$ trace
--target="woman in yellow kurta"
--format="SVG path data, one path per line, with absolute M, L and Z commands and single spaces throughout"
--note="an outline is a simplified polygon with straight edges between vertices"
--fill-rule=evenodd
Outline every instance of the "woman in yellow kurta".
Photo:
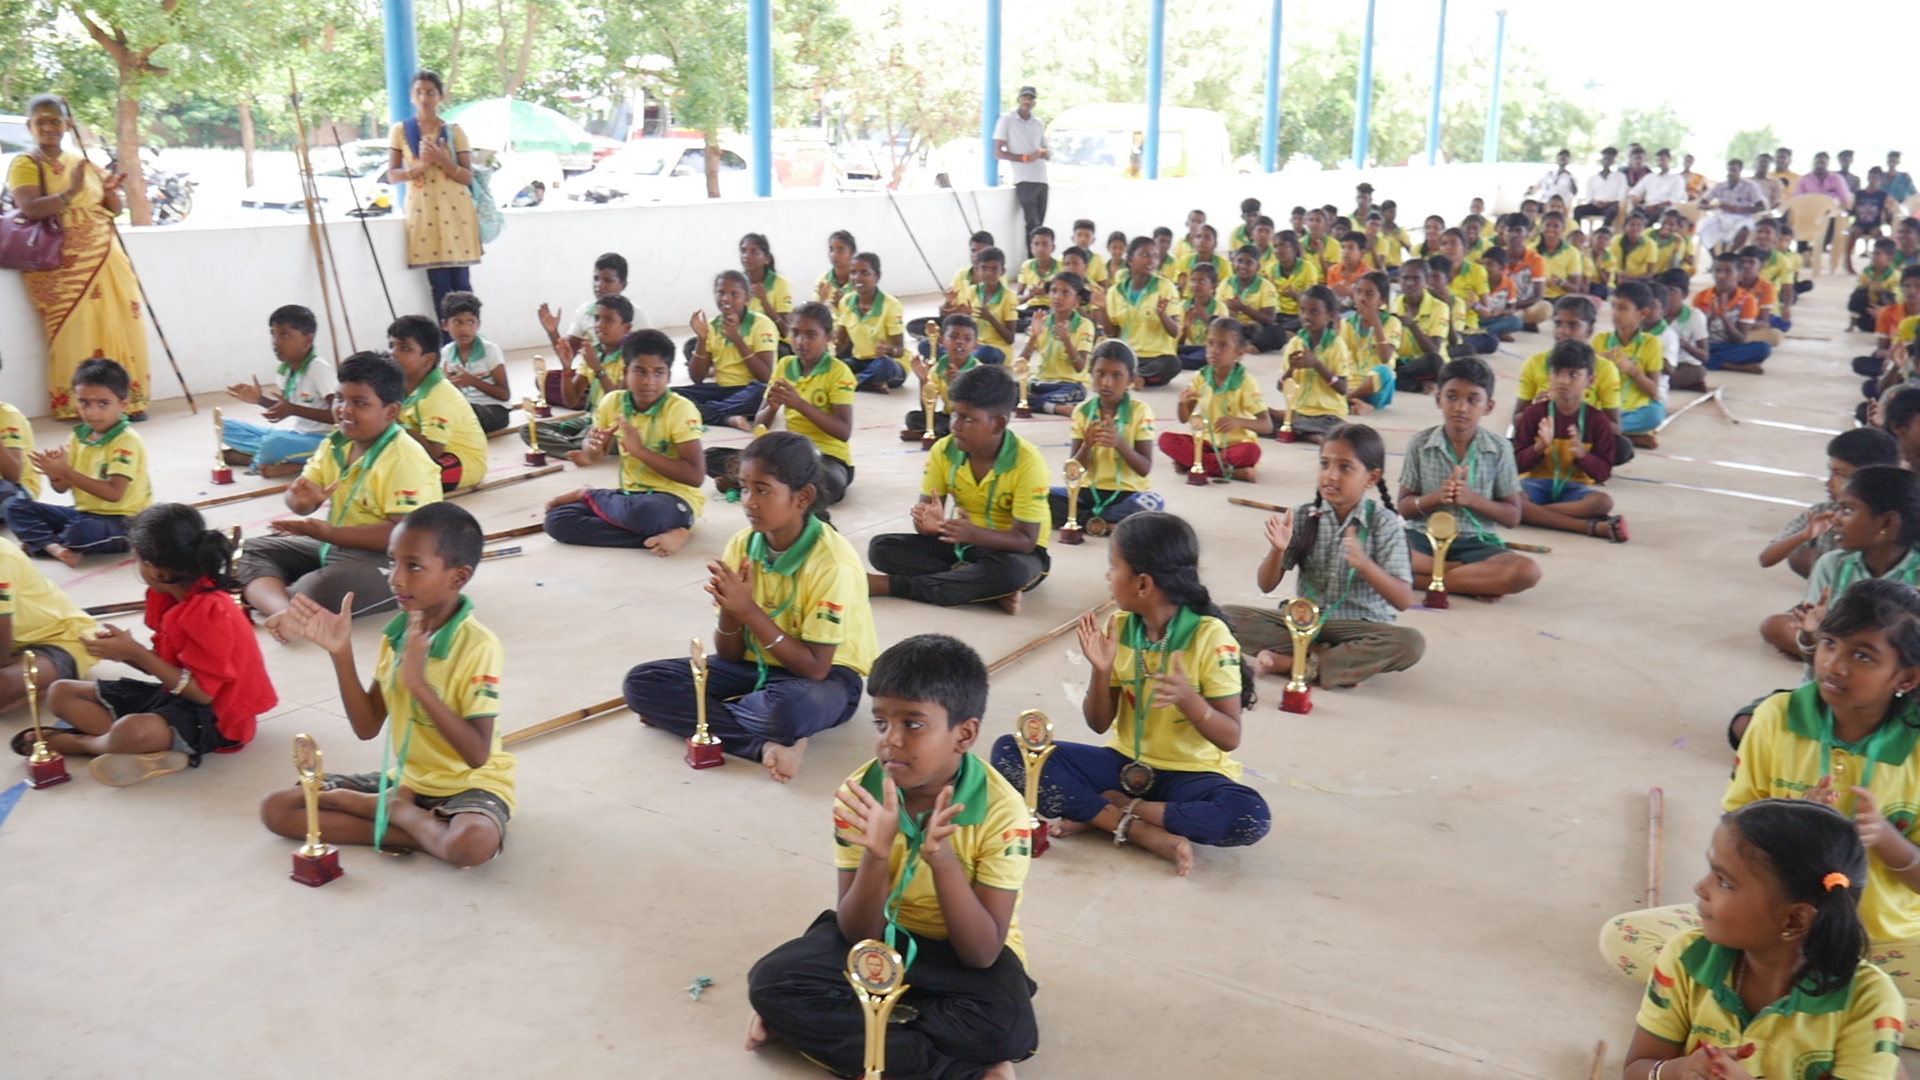
M 61 143 L 72 123 L 64 101 L 51 95 L 41 95 L 28 102 L 29 123 L 38 144 L 35 150 L 14 158 L 6 181 L 17 206 L 30 220 L 58 216 L 64 240 L 62 263 L 58 269 L 24 274 L 28 294 L 41 315 L 49 343 L 48 382 L 51 410 L 57 420 L 77 417 L 71 398 L 71 378 L 81 361 L 99 356 L 113 359 L 128 371 L 131 379 L 129 419 L 144 420 L 149 391 L 146 335 L 138 286 L 130 260 L 114 235 L 110 220 L 121 210 L 120 177 L 91 165 L 78 154 L 63 151 Z
M 447 96 L 439 74 L 423 69 L 414 76 L 410 96 L 417 116 L 391 126 L 389 183 L 407 183 L 406 208 L 407 266 L 427 270 L 437 319 L 443 297 L 449 292 L 472 291 L 468 268 L 479 263 L 482 255 L 478 215 L 469 186 L 473 182 L 470 148 L 459 126 L 443 121 L 437 112 Z

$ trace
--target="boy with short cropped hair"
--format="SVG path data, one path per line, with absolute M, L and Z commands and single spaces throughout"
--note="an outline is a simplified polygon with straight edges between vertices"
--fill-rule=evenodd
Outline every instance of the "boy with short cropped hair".
M 1278 292 L 1273 283 L 1259 272 L 1259 254 L 1253 246 L 1247 244 L 1236 251 L 1232 260 L 1233 274 L 1223 281 L 1220 296 L 1228 313 L 1247 327 L 1254 351 L 1264 352 L 1282 348 L 1285 344 L 1289 334 L 1280 324 Z
M 1235 251 L 1254 242 L 1253 230 L 1261 217 L 1262 203 L 1258 198 L 1249 197 L 1242 200 L 1240 204 L 1241 224 L 1235 226 L 1229 235 L 1229 249 Z
M 1650 290 L 1644 281 L 1628 281 L 1620 286 L 1611 299 L 1613 330 L 1595 334 L 1590 342 L 1594 350 L 1613 363 L 1619 373 L 1621 393 L 1618 432 L 1625 435 L 1637 447 L 1652 449 L 1658 445 L 1653 433 L 1666 418 L 1660 378 L 1665 366 L 1660 340 L 1646 329 L 1654 315 Z
M 1553 335 L 1555 344 L 1569 340 L 1591 341 L 1595 337 L 1594 326 L 1596 311 L 1593 302 L 1585 296 L 1562 297 L 1553 306 Z M 1604 413 L 1617 433 L 1622 392 L 1620 370 L 1608 356 L 1597 355 L 1594 366 L 1594 376 L 1583 397 L 1587 405 Z M 1529 357 L 1518 372 L 1517 397 L 1513 410 L 1514 421 L 1531 405 L 1546 400 L 1549 393 L 1548 351 L 1544 350 Z
M 1406 522 L 1416 591 L 1430 586 L 1433 567 L 1431 542 L 1421 526 L 1434 511 L 1446 510 L 1455 515 L 1460 533 L 1449 549 L 1444 578 L 1449 593 L 1496 599 L 1537 585 L 1541 570 L 1532 560 L 1511 552 L 1491 526 L 1515 527 L 1522 517 L 1520 488 L 1512 445 L 1480 426 L 1494 407 L 1495 382 L 1492 369 L 1481 359 L 1469 357 L 1451 361 L 1440 372 L 1436 401 L 1444 422 L 1414 434 L 1406 445 L 1395 508 Z
M 1192 250 L 1175 258 L 1167 275 L 1173 279 L 1178 290 L 1186 297 L 1191 297 L 1190 280 L 1195 269 L 1203 264 L 1214 267 L 1216 285 L 1232 275 L 1229 260 L 1217 253 L 1217 234 L 1212 226 L 1203 224 L 1194 232 Z
M 1522 523 L 1604 538 L 1617 543 L 1627 542 L 1628 535 L 1625 518 L 1611 517 L 1612 499 L 1597 488 L 1611 476 L 1614 434 L 1603 413 L 1589 408 L 1583 398 L 1592 378 L 1595 348 L 1575 339 L 1557 343 L 1548 356 L 1550 387 L 1548 400 L 1530 405 L 1517 417 L 1512 438 L 1516 468 L 1522 476 Z
M 271 342 L 278 365 L 278 397 L 263 389 L 258 379 L 229 386 L 226 391 L 238 400 L 264 408 L 266 425 L 225 418 L 222 425 L 223 459 L 229 465 L 250 466 L 262 476 L 272 477 L 295 474 L 333 428 L 331 402 L 338 389 L 334 366 L 318 358 L 313 345 L 318 323 L 310 309 L 297 305 L 285 305 L 268 316 Z
M 1764 362 L 1771 354 L 1771 346 L 1763 341 L 1749 340 L 1749 335 L 1760 315 L 1760 308 L 1754 296 L 1738 286 L 1739 258 L 1730 252 L 1716 255 L 1713 264 L 1713 285 L 1693 296 L 1692 305 L 1704 316 L 1708 339 L 1707 370 L 1726 370 L 1757 374 L 1764 373 Z
M 1035 228 L 1029 238 L 1029 249 L 1031 257 L 1022 263 L 1016 277 L 1019 304 L 1030 309 L 1043 308 L 1047 302 L 1047 284 L 1061 269 L 1059 261 L 1054 255 L 1056 236 L 1050 227 L 1042 225 Z
M 503 351 L 496 343 L 480 335 L 482 301 L 471 292 L 452 292 L 443 297 L 440 314 L 442 327 L 450 341 L 441 348 L 441 371 L 469 403 L 484 433 L 490 434 L 506 427 L 511 417 L 511 410 L 505 403 L 510 395 Z
M 944 316 L 939 322 L 939 335 L 930 360 L 924 356 L 912 362 L 913 371 L 924 387 L 931 381 L 936 407 L 932 427 L 936 439 L 949 434 L 950 385 L 959 374 L 980 364 L 975 346 L 977 325 L 971 316 L 955 313 Z M 907 412 L 900 437 L 902 441 L 921 441 L 927 428 L 927 419 L 922 407 Z M 924 391 L 919 399 L 924 406 Z
M 593 322 L 599 301 L 606 297 L 624 294 L 628 279 L 628 264 L 626 259 L 617 253 L 609 252 L 601 255 L 594 262 L 591 288 L 592 297 L 579 305 L 568 320 L 563 335 L 558 313 L 542 303 L 537 316 L 554 350 L 559 352 L 564 342 L 571 354 L 578 354 L 592 339 Z M 562 373 L 556 372 L 549 375 L 557 384 Z M 548 394 L 550 400 L 559 400 L 559 394 Z
M 73 568 L 85 554 L 128 551 L 127 529 L 134 516 L 153 502 L 145 445 L 126 415 L 132 385 L 127 371 L 113 360 L 96 357 L 83 361 L 72 376 L 72 398 L 80 421 L 65 447 L 30 454 L 32 467 L 47 477 L 55 492 L 72 492 L 72 507 L 18 498 L 4 504 L 4 518 L 22 547 L 32 554 L 46 554 Z
M 556 357 L 561 365 L 560 399 L 556 403 L 566 408 L 583 410 L 574 415 L 534 421 L 535 435 L 540 450 L 560 457 L 582 448 L 591 429 L 595 410 L 606 394 L 620 390 L 624 384 L 623 342 L 632 329 L 632 305 L 625 296 L 613 295 L 597 301 L 591 326 L 594 339 L 575 352 L 563 344 Z
M 407 432 L 440 467 L 443 493 L 473 487 L 484 481 L 487 465 L 487 439 L 472 408 L 439 368 L 440 327 L 429 318 L 415 315 L 399 317 L 387 329 L 389 354 L 405 375 L 406 394 L 400 405 L 399 419 Z
M 1006 260 L 999 248 L 989 247 L 979 252 L 975 261 L 973 282 L 949 293 L 941 309 L 941 315 L 957 313 L 970 315 L 978 321 L 980 344 L 998 350 L 1002 358 L 1006 356 L 1018 331 L 1018 299 L 1014 291 L 1007 287 L 1002 277 Z M 985 364 L 997 362 L 987 357 L 980 357 Z
M 388 730 L 387 756 L 397 764 L 376 773 L 328 775 L 319 797 L 321 833 L 332 843 L 424 851 L 461 869 L 483 864 L 501 853 L 514 806 L 515 758 L 504 750 L 498 720 L 504 653 L 498 637 L 473 616 L 473 601 L 463 593 L 481 560 L 482 528 L 469 512 L 452 503 L 434 503 L 409 513 L 391 533 L 392 585 L 402 609 L 384 626 L 373 680 L 362 686 L 353 657 L 351 596 L 345 597 L 336 613 L 303 594 L 290 607 L 286 632 L 316 643 L 330 655 L 351 729 L 364 742 Z M 268 794 L 261 804 L 261 820 L 271 832 L 296 840 L 307 836 L 304 792 L 297 786 Z
M 1706 317 L 1689 303 L 1690 272 L 1683 269 L 1662 271 L 1656 280 L 1667 289 L 1664 318 L 1678 350 L 1665 355 L 1670 373 L 1669 388 L 1673 389 L 1704 392 L 1707 388 L 1705 364 L 1708 356 Z
M 385 353 L 360 352 L 342 361 L 335 413 L 337 429 L 315 453 L 284 496 L 285 505 L 298 516 L 271 521 L 272 536 L 248 539 L 234 569 L 246 602 L 265 618 L 264 626 L 282 643 L 288 640 L 281 617 L 294 596 L 308 596 L 327 609 L 336 608 L 349 594 L 357 597 L 356 615 L 386 611 L 395 604 L 386 575 L 388 541 L 398 520 L 415 509 L 440 500 L 439 468 L 397 419 L 405 393 L 405 375 Z M 306 517 L 326 505 L 324 521 Z
M 1802 578 L 1808 577 L 1815 561 L 1838 546 L 1839 534 L 1833 527 L 1839 510 L 1838 500 L 1847 481 L 1857 469 L 1870 466 L 1898 466 L 1900 462 L 1900 444 L 1888 431 L 1874 427 L 1861 427 L 1842 432 L 1829 441 L 1826 448 L 1829 472 L 1825 484 L 1827 499 L 1802 509 L 1763 549 L 1759 557 L 1760 565 L 1765 569 L 1784 561 Z
M 1002 368 L 983 366 L 963 371 L 949 387 L 951 433 L 934 444 L 925 467 L 921 495 L 910 514 L 915 533 L 875 536 L 869 545 L 869 562 L 878 572 L 867 575 L 871 596 L 893 596 L 944 606 L 994 601 L 1010 614 L 1017 614 L 1022 593 L 1038 586 L 1050 571 L 1048 540 L 1050 471 L 1037 447 L 1007 429 L 1020 393 L 1014 378 Z M 947 517 L 944 503 L 951 494 L 956 516 Z
M 986 667 L 974 650 L 949 636 L 928 634 L 908 638 L 880 654 L 867 680 L 877 729 L 876 758 L 853 773 L 835 795 L 833 819 L 839 898 L 836 909 L 824 911 L 801 937 L 782 945 L 753 965 L 747 986 L 752 1009 L 745 1048 L 754 1052 L 775 1037 L 837 1075 L 857 1075 L 864 1060 L 865 1020 L 846 978 L 848 952 L 858 940 L 883 939 L 906 958 L 908 989 L 900 1003 L 917 1010 L 922 1021 L 888 1028 L 886 1070 L 894 1078 L 1012 1077 L 1012 1064 L 1032 1056 L 1039 1038 L 1017 909 L 1030 861 L 1029 817 L 1022 797 L 1001 774 L 970 752 L 979 739 L 988 686 Z
M 978 261 L 982 252 L 996 246 L 992 233 L 983 230 L 974 232 L 969 239 L 969 262 L 967 266 L 955 272 L 949 285 L 948 291 L 957 294 L 966 287 L 976 283 Z
M 1850 296 L 1848 307 L 1854 318 L 1854 327 L 1865 332 L 1874 329 L 1880 312 L 1887 307 L 1898 303 L 1900 269 L 1894 265 L 1897 248 L 1892 238 L 1880 237 L 1874 241 L 1869 266 L 1859 273 L 1856 288 Z

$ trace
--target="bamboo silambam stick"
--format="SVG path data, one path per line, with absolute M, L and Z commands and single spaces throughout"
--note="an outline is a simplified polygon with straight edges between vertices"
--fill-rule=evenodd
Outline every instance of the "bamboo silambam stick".
M 510 745 L 625 708 L 624 697 L 617 697 L 594 705 L 572 711 L 555 717 L 505 734 L 502 738 L 502 745 Z
M 1227 501 L 1231 504 L 1278 513 L 1285 513 L 1289 508 L 1282 506 L 1239 497 L 1229 497 Z
M 250 500 L 256 498 L 283 493 L 291 487 L 291 483 L 268 486 L 191 503 L 190 505 L 197 509 L 205 509 Z
M 1588 1075 L 1588 1080 L 1599 1080 L 1603 1068 L 1607 1050 L 1607 1044 L 1605 1040 L 1600 1040 L 1597 1044 Z
M 107 616 L 145 611 L 145 600 L 111 603 L 90 606 L 83 609 L 86 614 L 93 616 Z
M 483 542 L 491 543 L 496 541 L 541 533 L 544 529 L 544 524 L 535 523 L 486 534 L 483 537 Z
M 556 463 L 521 474 L 482 483 L 473 487 L 446 494 L 443 498 L 452 499 L 514 485 L 563 471 L 564 465 Z
M 1663 792 L 1660 787 L 1650 789 L 1648 800 L 1648 836 L 1646 908 L 1650 909 L 1661 906 L 1664 827 Z
M 1031 640 L 988 665 L 986 672 L 990 675 L 1014 663 L 1039 648 L 1073 630 L 1081 616 L 1076 617 Z M 1088 611 L 1097 619 L 1117 606 L 1110 600 Z

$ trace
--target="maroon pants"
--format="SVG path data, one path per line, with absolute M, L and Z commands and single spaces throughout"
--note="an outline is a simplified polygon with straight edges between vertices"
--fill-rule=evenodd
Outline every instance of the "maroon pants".
M 1218 453 L 1215 444 L 1207 443 L 1201 464 L 1209 478 L 1222 476 L 1221 457 L 1230 468 L 1249 468 L 1255 466 L 1261 458 L 1262 449 L 1257 441 L 1250 440 L 1226 447 L 1223 453 Z M 1158 441 L 1159 450 L 1176 466 L 1177 471 L 1184 473 L 1190 470 L 1194 462 L 1194 440 L 1188 432 L 1161 432 Z

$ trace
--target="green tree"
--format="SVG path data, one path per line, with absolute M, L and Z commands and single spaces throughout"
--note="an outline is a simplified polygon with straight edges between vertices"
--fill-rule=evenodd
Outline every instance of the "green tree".
M 115 154 L 119 172 L 124 179 L 123 194 L 133 225 L 151 224 L 151 208 L 145 194 L 145 181 L 138 151 L 141 145 L 140 98 L 147 82 L 170 75 L 170 69 L 162 63 L 168 55 L 183 51 L 178 44 L 201 31 L 201 6 L 176 0 L 102 0 L 98 3 L 83 5 L 76 2 L 72 10 L 84 30 L 113 63 L 116 75 L 114 108 Z
M 1613 144 L 1624 151 L 1627 146 L 1636 142 L 1645 147 L 1650 158 L 1658 149 L 1667 148 L 1679 153 L 1685 147 L 1692 130 L 1670 103 L 1663 103 L 1656 109 L 1648 110 L 1628 108 L 1621 113 Z
M 1750 165 L 1756 156 L 1762 153 L 1770 153 L 1781 144 L 1770 124 L 1758 129 L 1739 130 L 1731 139 L 1726 150 L 1726 160 L 1738 159 Z

